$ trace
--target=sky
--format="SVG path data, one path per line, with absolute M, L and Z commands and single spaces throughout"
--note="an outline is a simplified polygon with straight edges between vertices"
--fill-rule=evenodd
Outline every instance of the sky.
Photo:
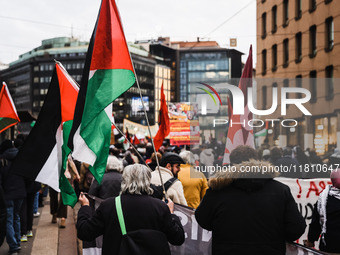
M 237 38 L 237 47 L 233 48 L 247 54 L 241 60 L 245 62 L 251 43 L 253 47 L 254 67 L 256 59 L 256 0 L 170 0 L 116 0 L 121 17 L 127 41 L 132 42 L 136 40 L 156 39 L 160 36 L 170 36 L 171 41 L 196 41 L 198 36 L 202 40 L 215 40 L 223 47 L 229 48 L 229 38 Z M 41 45 L 42 40 L 56 37 L 73 36 L 81 40 L 89 40 L 95 24 L 101 0 L 62 0 L 54 1 L 32 0 L 28 1 L 20 0 L 0 0 L 0 62 L 7 64 L 17 59 L 19 55 Z

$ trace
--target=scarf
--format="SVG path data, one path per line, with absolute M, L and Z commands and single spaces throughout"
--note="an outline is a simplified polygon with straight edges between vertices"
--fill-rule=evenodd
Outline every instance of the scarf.
M 340 200 L 340 189 L 330 185 L 327 185 L 326 187 L 321 193 L 318 199 L 317 205 L 317 209 L 320 216 L 320 217 L 319 221 L 321 226 L 322 226 L 321 239 L 324 245 L 326 246 L 326 242 L 325 241 L 324 236 L 327 230 L 326 227 L 327 218 L 326 215 L 326 208 L 328 196 L 332 196 L 339 200 Z

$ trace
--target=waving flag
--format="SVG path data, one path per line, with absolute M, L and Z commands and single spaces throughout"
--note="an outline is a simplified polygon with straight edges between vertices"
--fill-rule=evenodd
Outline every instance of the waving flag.
M 252 119 L 252 114 L 249 110 L 247 103 L 247 88 L 252 86 L 252 46 L 250 46 L 249 55 L 243 70 L 241 78 L 238 87 L 242 90 L 244 97 L 244 115 L 238 115 L 232 113 L 234 112 L 229 113 L 230 116 L 229 121 L 229 126 L 225 151 L 224 155 L 223 164 L 229 164 L 230 160 L 229 155 L 233 149 L 240 145 L 248 145 L 255 148 L 253 131 L 252 127 L 248 126 L 248 120 Z M 239 124 L 243 122 L 245 124 Z
M 0 133 L 12 126 L 20 122 L 15 106 L 5 82 L 4 81 L 0 92 Z
M 72 187 L 64 174 L 66 167 L 67 156 L 71 152 L 67 145 L 68 138 L 72 124 L 75 106 L 79 88 L 77 84 L 69 75 L 59 62 L 57 63 L 50 84 L 45 100 L 37 120 L 34 126 L 11 166 L 11 171 L 16 174 L 24 176 L 28 178 L 48 185 L 55 190 L 61 192 L 64 204 L 73 206 L 77 201 L 77 197 Z
M 159 120 L 160 124 L 159 125 L 159 129 L 153 141 L 154 141 L 155 150 L 158 151 L 158 150 L 162 144 L 165 137 L 169 135 L 170 131 L 170 122 L 168 112 L 168 108 L 166 102 L 163 86 L 163 84 L 162 83 L 161 90 L 161 104 L 159 112 Z
M 107 159 L 109 152 L 111 128 L 112 116 L 112 102 L 135 83 L 135 78 L 134 71 L 123 31 L 117 7 L 114 0 L 102 0 L 101 6 L 95 28 L 90 43 L 76 107 L 74 119 L 69 141 L 69 147 L 73 150 L 72 157 L 90 165 L 90 170 L 99 183 L 100 183 L 106 167 Z

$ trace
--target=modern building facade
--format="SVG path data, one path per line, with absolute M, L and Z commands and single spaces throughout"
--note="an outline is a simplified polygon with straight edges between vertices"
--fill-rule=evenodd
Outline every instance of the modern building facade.
M 340 148 L 340 101 L 336 98 L 340 92 L 340 88 L 337 83 L 340 76 L 340 61 L 338 57 L 340 53 L 340 40 L 338 28 L 340 27 L 340 2 L 333 0 L 271 0 L 257 0 L 257 95 L 258 109 L 269 109 L 271 105 L 273 88 L 294 87 L 301 87 L 307 89 L 311 92 L 311 99 L 304 105 L 313 115 L 307 116 L 293 106 L 287 110 L 287 115 L 282 116 L 279 108 L 271 115 L 265 118 L 292 119 L 297 120 L 298 124 L 295 128 L 285 128 L 281 126 L 273 127 L 268 137 L 272 145 L 287 146 L 299 145 L 305 149 L 314 147 L 319 154 L 323 154 L 335 147 Z M 299 98 L 301 95 L 291 95 L 291 98 Z
M 37 117 L 44 102 L 55 64 L 54 60 L 61 62 L 72 77 L 80 84 L 81 79 L 86 57 L 88 42 L 82 42 L 74 38 L 62 37 L 43 40 L 42 45 L 26 53 L 19 56 L 19 59 L 11 63 L 8 68 L 0 71 L 0 80 L 6 82 L 8 86 L 19 114 L 24 113 Z M 139 46 L 132 44 L 128 44 L 136 72 L 143 97 L 148 104 L 147 113 L 151 125 L 155 124 L 155 87 L 160 82 L 159 78 L 169 77 L 169 67 L 164 66 L 162 70 L 160 65 L 156 62 L 154 58 L 150 57 L 148 52 Z M 132 121 L 145 124 L 144 112 L 138 110 L 138 98 L 141 97 L 136 83 L 130 89 L 114 102 L 113 113 L 118 127 L 122 128 L 123 119 L 127 118 Z M 30 123 L 21 122 L 17 127 L 19 132 L 28 133 L 30 129 Z M 166 89 L 169 95 L 169 81 L 166 82 Z M 137 103 L 137 108 L 132 109 L 134 99 Z M 163 71 L 164 67 L 168 71 Z

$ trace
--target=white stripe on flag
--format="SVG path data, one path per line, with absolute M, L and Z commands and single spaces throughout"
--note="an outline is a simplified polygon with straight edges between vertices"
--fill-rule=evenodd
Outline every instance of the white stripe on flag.
M 60 172 L 59 174 L 60 169 L 58 169 L 57 150 L 57 145 L 55 145 L 48 159 L 41 170 L 36 178 L 36 181 L 41 183 L 46 184 L 55 190 L 55 191 L 60 192 L 59 185 L 59 178 Z
M 86 163 L 92 166 L 93 166 L 97 158 L 96 154 L 89 148 L 83 139 L 80 135 L 80 125 L 75 133 L 73 139 L 74 149 L 72 155 L 76 160 Z
M 62 135 L 61 126 L 59 126 L 58 130 L 57 128 L 56 139 L 57 141 L 52 151 L 44 165 L 36 178 L 36 181 L 41 183 L 46 184 L 55 190 L 55 191 L 60 192 L 59 186 L 59 182 L 61 167 L 61 156 L 62 158 L 61 151 Z

